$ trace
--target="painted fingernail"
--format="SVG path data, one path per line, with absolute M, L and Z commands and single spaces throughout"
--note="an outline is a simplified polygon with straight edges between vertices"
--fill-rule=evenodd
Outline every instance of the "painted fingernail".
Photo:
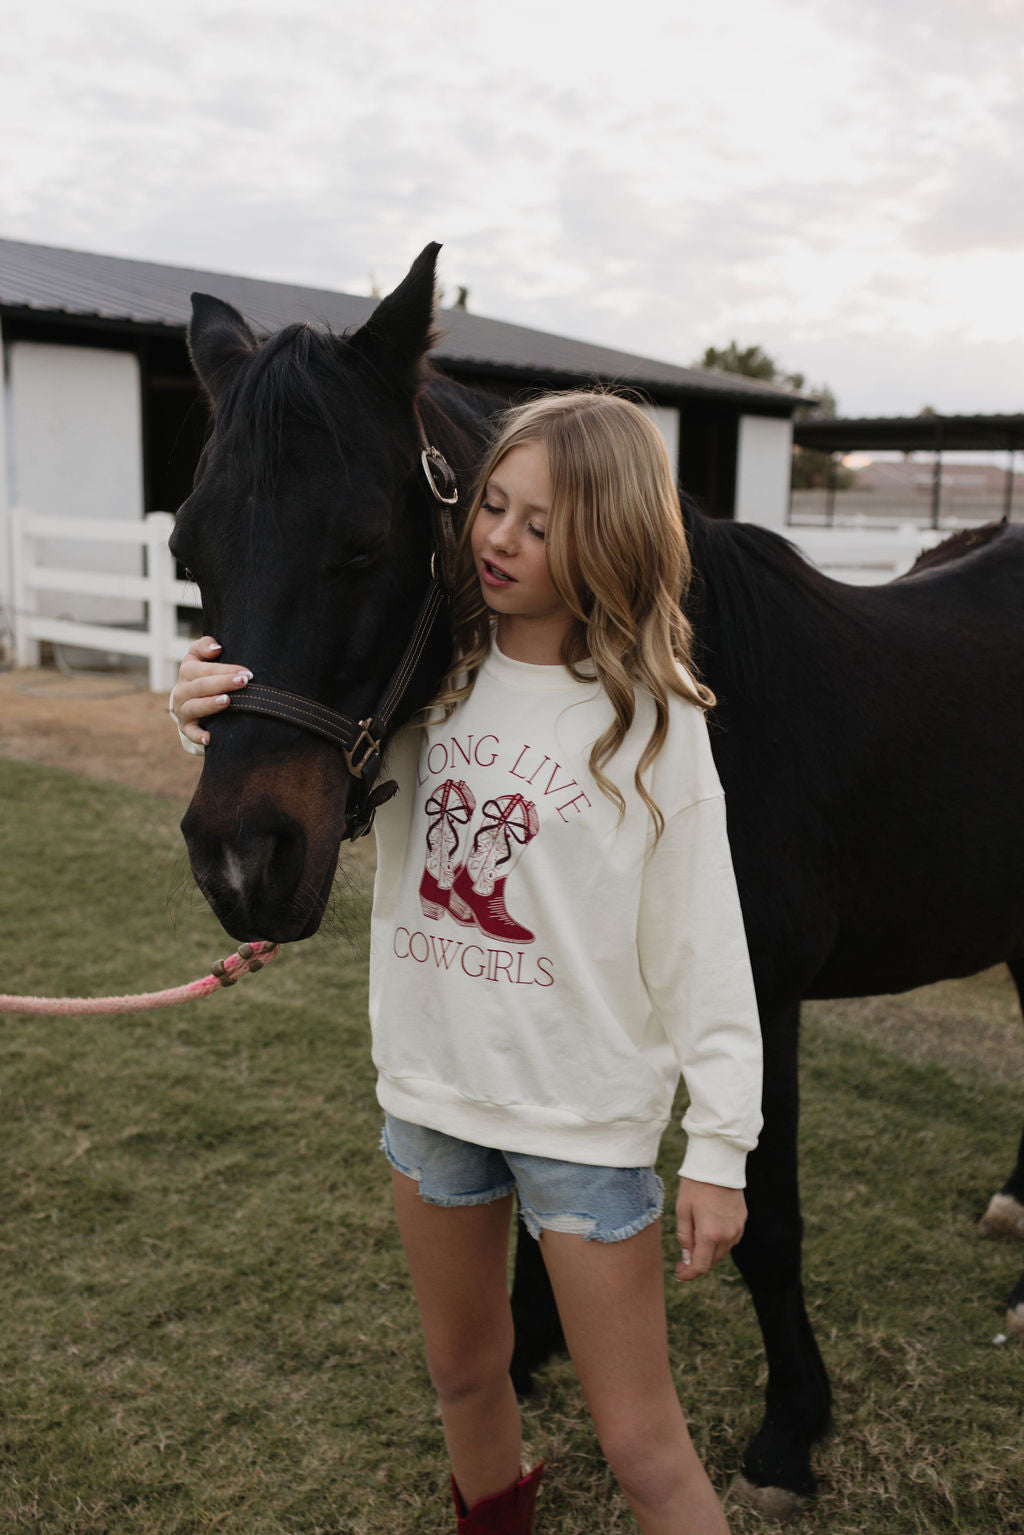
M 211 650 L 219 650 L 223 648 L 220 643 L 213 640 L 210 640 L 207 647 Z
M 242 671 L 235 675 L 235 676 L 232 680 L 237 685 L 243 685 L 252 679 L 252 672 Z
M 217 695 L 212 701 L 218 704 L 225 704 L 229 702 L 229 695 L 225 693 L 226 694 Z
M 684 1265 L 689 1266 L 692 1260 L 691 1254 L 689 1250 L 683 1247 L 682 1252 L 682 1261 Z

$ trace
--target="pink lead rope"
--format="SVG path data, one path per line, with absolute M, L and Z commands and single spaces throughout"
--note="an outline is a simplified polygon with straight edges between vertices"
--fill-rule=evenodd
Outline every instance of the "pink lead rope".
M 259 941 L 242 944 L 235 953 L 214 963 L 209 974 L 185 985 L 151 993 L 99 998 L 49 998 L 0 994 L 0 1013 L 18 1013 L 52 1015 L 70 1015 L 136 1012 L 164 1008 L 206 997 L 223 987 L 233 985 L 246 973 L 255 973 L 274 960 L 280 953 L 281 945 Z

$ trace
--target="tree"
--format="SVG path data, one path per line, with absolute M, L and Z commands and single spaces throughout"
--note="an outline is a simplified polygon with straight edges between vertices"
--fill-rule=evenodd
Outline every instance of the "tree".
M 805 393 L 805 374 L 798 372 L 785 372 L 759 344 L 741 348 L 733 339 L 725 349 L 707 347 L 700 362 L 700 367 L 739 375 L 778 385 L 795 393 Z M 795 489 L 822 488 L 828 481 L 830 455 L 794 446 L 792 468 L 792 484 Z M 795 419 L 835 418 L 837 414 L 837 400 L 829 386 L 822 384 L 806 391 L 816 397 L 816 403 L 799 406 L 795 413 Z M 835 485 L 842 487 L 853 482 L 850 473 L 840 468 L 835 474 Z
M 724 350 L 708 346 L 699 365 L 705 369 L 721 371 L 753 378 L 772 383 L 781 382 L 778 369 L 773 359 L 758 345 L 750 346 L 741 350 L 734 339 Z

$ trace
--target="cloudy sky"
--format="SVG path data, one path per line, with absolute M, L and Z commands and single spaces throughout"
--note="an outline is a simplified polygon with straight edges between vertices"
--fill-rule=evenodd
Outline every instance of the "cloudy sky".
M 945 411 L 1021 411 L 1024 334 L 1024 0 L 514 0 L 245 0 L 0 0 L 0 236 L 355 291 L 390 287 L 428 239 L 444 242 L 440 272 L 449 296 L 465 283 L 474 311 L 686 364 L 710 345 L 761 343 L 783 366 L 832 385 L 843 414 L 914 413 L 927 403 Z

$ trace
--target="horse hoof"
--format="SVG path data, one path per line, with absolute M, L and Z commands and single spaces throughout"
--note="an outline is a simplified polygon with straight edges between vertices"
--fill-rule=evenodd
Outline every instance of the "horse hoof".
M 1013 1196 L 1003 1193 L 996 1193 L 992 1198 L 986 1211 L 979 1222 L 979 1233 L 986 1238 L 1011 1238 L 1024 1241 L 1024 1207 Z
M 1006 1322 L 1007 1337 L 1017 1342 L 1024 1343 L 1024 1300 L 1009 1309 L 1007 1313 Z
M 762 1517 L 781 1523 L 787 1522 L 804 1512 L 813 1502 L 811 1498 L 777 1486 L 759 1486 L 749 1481 L 741 1472 L 734 1478 L 730 1491 L 730 1499 L 743 1506 L 751 1508 Z

